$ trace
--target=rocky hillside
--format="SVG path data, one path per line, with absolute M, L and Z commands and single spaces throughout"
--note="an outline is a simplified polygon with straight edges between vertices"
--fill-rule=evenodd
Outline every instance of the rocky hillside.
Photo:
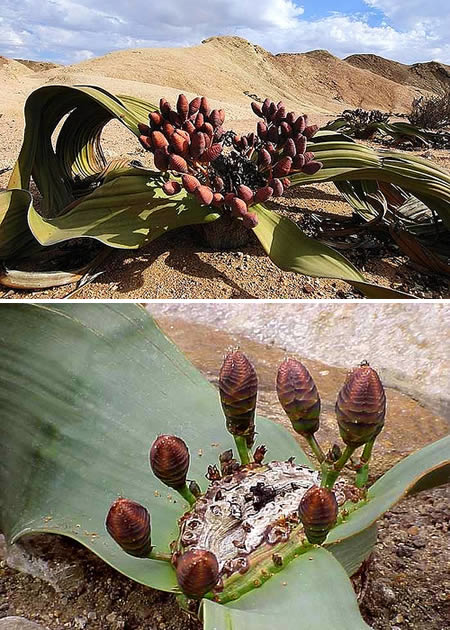
M 419 90 L 414 87 L 401 85 L 384 77 L 376 76 L 366 69 L 357 68 L 325 51 L 314 51 L 309 53 L 274 55 L 260 47 L 238 37 L 212 37 L 198 46 L 183 48 L 148 48 L 115 52 L 47 73 L 53 81 L 66 81 L 82 74 L 95 75 L 130 81 L 155 84 L 193 93 L 199 93 L 236 103 L 248 101 L 248 94 L 285 100 L 290 105 L 320 113 L 334 113 L 342 110 L 343 106 L 362 107 L 374 107 L 384 110 L 406 111 Z
M 436 62 L 419 63 L 411 65 L 404 64 L 375 55 L 369 54 L 350 55 L 344 61 L 359 69 L 367 70 L 405 86 L 411 86 L 419 89 L 426 90 L 437 93 L 441 92 L 445 89 L 450 89 L 450 66 Z

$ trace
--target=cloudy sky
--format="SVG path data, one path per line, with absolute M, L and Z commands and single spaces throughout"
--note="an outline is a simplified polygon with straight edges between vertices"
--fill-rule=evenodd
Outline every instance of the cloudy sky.
M 239 35 L 273 52 L 299 52 L 323 48 L 340 57 L 355 53 L 369 52 L 407 63 L 435 60 L 450 64 L 450 13 L 447 0 L 308 0 L 161 0 L 96 0 L 2 0 L 0 8 L 0 55 L 11 57 L 71 63 L 123 48 L 147 47 L 186 46 L 198 44 L 202 39 L 215 35 Z

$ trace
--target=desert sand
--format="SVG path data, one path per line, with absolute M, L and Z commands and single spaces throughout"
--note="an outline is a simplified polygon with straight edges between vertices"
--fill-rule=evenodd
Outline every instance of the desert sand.
M 448 68 L 439 64 L 420 64 L 420 80 L 413 81 L 418 72 L 398 68 L 399 64 L 364 54 L 360 59 L 340 60 L 326 51 L 275 55 L 238 37 L 214 37 L 195 47 L 185 48 L 124 50 L 69 66 L 18 61 L 0 57 L 0 80 L 3 88 L 0 92 L 0 171 L 12 167 L 20 149 L 23 132 L 23 106 L 28 94 L 44 84 L 85 84 L 98 85 L 114 93 L 135 95 L 157 104 L 162 95 L 174 102 L 181 90 L 190 98 L 200 94 L 208 96 L 213 106 L 226 109 L 226 126 L 239 132 L 252 130 L 257 124 L 249 106 L 253 95 L 285 101 L 288 107 L 300 113 L 307 112 L 316 124 L 322 125 L 346 108 L 363 107 L 395 112 L 407 112 L 414 97 L 439 89 L 441 77 L 445 78 Z M 174 298 L 348 298 L 361 297 L 344 282 L 310 278 L 280 271 L 268 259 L 256 241 L 239 252 L 213 252 L 204 245 L 195 229 L 184 229 L 167 235 L 137 252 L 112 251 L 99 277 L 76 294 L 76 298 L 127 298 L 131 299 Z M 375 254 L 358 251 L 346 253 L 370 281 L 410 292 L 418 297 L 446 297 L 449 293 L 449 282 L 417 271 L 407 259 L 389 248 Z M 351 216 L 351 210 L 330 183 L 288 192 L 286 197 L 271 204 L 306 228 L 312 211 Z M 111 122 L 105 130 L 103 138 L 106 159 L 123 155 L 150 164 L 149 159 L 133 136 L 117 122 Z M 63 298 L 74 289 L 75 284 L 59 288 L 32 292 L 0 289 L 0 298 Z M 450 168 L 449 151 L 432 151 L 427 155 L 445 168 Z M 6 188 L 9 174 L 5 171 L 0 177 L 0 188 Z

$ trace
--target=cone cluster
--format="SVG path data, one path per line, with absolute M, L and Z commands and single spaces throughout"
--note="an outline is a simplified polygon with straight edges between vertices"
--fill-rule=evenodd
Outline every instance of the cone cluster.
M 221 109 L 211 109 L 206 97 L 197 97 L 189 102 L 185 95 L 180 94 L 175 109 L 164 97 L 160 102 L 160 110 L 149 113 L 149 124 L 139 124 L 140 140 L 143 147 L 153 153 L 156 168 L 180 178 L 181 182 L 170 178 L 162 188 L 168 196 L 177 195 L 183 187 L 186 192 L 195 196 L 201 205 L 213 207 L 242 220 L 246 228 L 253 229 L 258 223 L 257 214 L 251 211 L 251 206 L 256 203 L 263 203 L 273 196 L 281 196 L 289 185 L 289 175 L 300 172 L 315 174 L 322 166 L 307 149 L 307 142 L 316 132 L 318 127 L 308 124 L 307 116 L 298 116 L 293 112 L 287 112 L 282 102 L 277 105 L 268 99 L 261 106 L 255 102 L 251 103 L 254 113 L 261 118 L 257 127 L 257 132 L 242 136 L 224 130 L 225 112 Z

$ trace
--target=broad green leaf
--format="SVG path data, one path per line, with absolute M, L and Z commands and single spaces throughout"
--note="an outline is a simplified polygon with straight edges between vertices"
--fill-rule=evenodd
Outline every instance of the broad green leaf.
M 13 254 L 25 250 L 33 244 L 33 238 L 28 227 L 27 220 L 27 213 L 28 209 L 32 203 L 32 199 L 31 195 L 28 191 L 19 189 L 10 189 L 12 190 L 0 191 L 0 259 L 5 259 L 9 257 Z
M 152 560 L 139 560 L 125 554 L 106 534 L 104 520 L 110 504 L 120 494 L 145 504 L 152 514 L 153 540 L 157 551 L 166 551 L 177 533 L 177 518 L 187 509 L 184 501 L 158 481 L 149 470 L 148 450 L 156 435 L 165 432 L 177 434 L 185 440 L 191 451 L 190 476 L 206 487 L 205 473 L 209 464 L 217 463 L 219 453 L 232 445 L 224 420 L 216 391 L 160 331 L 146 311 L 137 305 L 65 304 L 56 306 L 40 304 L 0 304 L 0 408 L 2 412 L 2 438 L 0 446 L 0 528 L 12 542 L 24 534 L 40 532 L 54 532 L 76 539 L 118 570 L 137 581 L 162 590 L 171 590 L 175 585 L 174 572 L 168 563 Z M 258 439 L 267 445 L 271 459 L 284 459 L 294 454 L 300 463 L 310 465 L 295 439 L 280 426 L 266 419 L 257 418 Z
M 298 226 L 288 218 L 274 212 L 260 204 L 252 207 L 257 212 L 259 223 L 253 231 L 272 261 L 281 269 L 316 277 L 324 277 L 341 279 L 346 281 L 362 291 L 368 298 L 412 298 L 409 295 L 387 288 L 367 283 L 364 278 L 346 258 L 331 248 L 304 234 Z
M 450 482 L 450 435 L 427 446 L 405 458 L 381 477 L 368 491 L 368 500 L 358 509 L 350 514 L 347 520 L 333 529 L 327 538 L 327 545 L 341 541 L 361 532 L 374 523 L 406 495 L 424 489 L 444 484 Z
M 353 588 L 342 566 L 329 552 L 322 548 L 315 548 L 292 562 L 281 572 L 276 574 L 261 587 L 250 592 L 235 602 L 222 606 L 209 600 L 202 600 L 202 614 L 205 630 L 272 630 L 277 627 L 286 630 L 322 630 L 327 629 L 364 630 L 369 628 L 361 617 Z
M 314 175 L 297 174 L 290 177 L 292 185 L 306 185 L 319 182 L 361 181 L 368 180 L 394 184 L 421 200 L 441 217 L 446 226 L 450 228 L 450 174 L 444 169 L 425 159 L 399 152 L 389 151 L 376 151 L 370 147 L 352 142 L 336 133 L 329 139 L 325 136 L 320 137 L 309 145 L 310 150 L 314 152 L 317 160 L 322 162 L 324 167 Z
M 199 205 L 195 198 L 184 191 L 172 197 L 165 195 L 161 188 L 161 174 L 143 169 L 133 168 L 115 171 L 106 179 L 104 184 L 77 202 L 70 211 L 55 218 L 46 220 L 31 207 L 29 215 L 29 225 L 34 236 L 41 244 L 46 246 L 74 238 L 83 237 L 94 238 L 112 247 L 131 249 L 141 247 L 169 230 L 184 226 L 210 222 L 216 220 L 219 216 L 212 208 Z

